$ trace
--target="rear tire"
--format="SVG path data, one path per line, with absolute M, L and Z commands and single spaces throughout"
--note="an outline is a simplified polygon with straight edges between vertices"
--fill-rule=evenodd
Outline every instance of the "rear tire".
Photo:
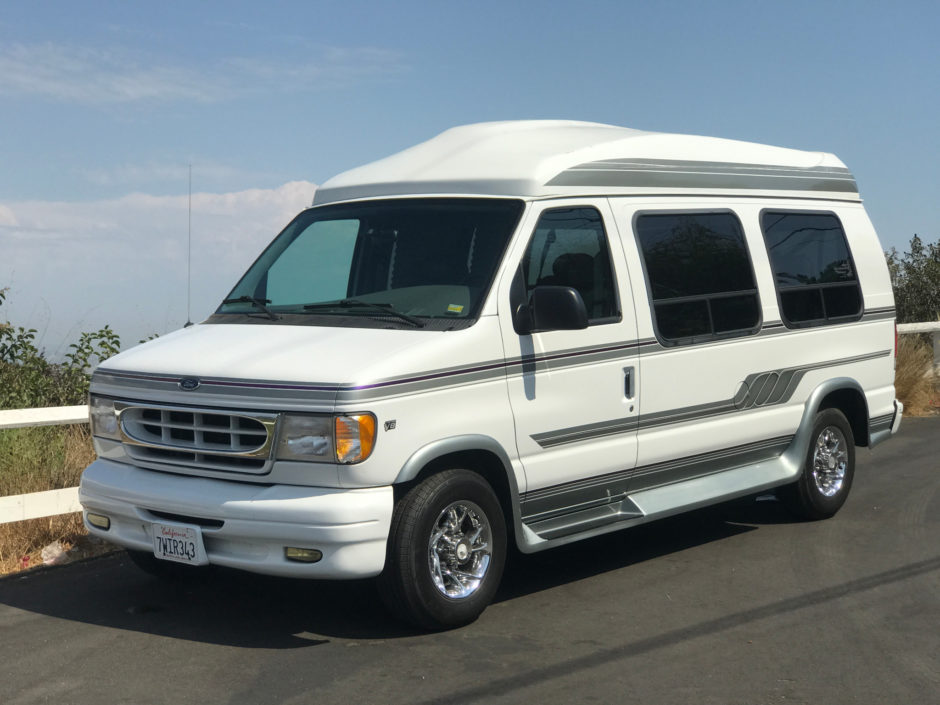
M 841 411 L 830 408 L 821 411 L 817 414 L 802 472 L 797 482 L 781 489 L 779 496 L 790 511 L 799 518 L 807 520 L 817 520 L 831 517 L 840 509 L 847 499 L 854 478 L 855 448 L 851 426 Z
M 390 610 L 403 620 L 425 629 L 436 630 L 458 627 L 474 621 L 492 600 L 502 576 L 506 554 L 506 531 L 505 520 L 497 497 L 485 479 L 473 472 L 453 469 L 433 475 L 411 489 L 395 506 L 390 531 L 385 569 L 378 580 L 380 596 Z

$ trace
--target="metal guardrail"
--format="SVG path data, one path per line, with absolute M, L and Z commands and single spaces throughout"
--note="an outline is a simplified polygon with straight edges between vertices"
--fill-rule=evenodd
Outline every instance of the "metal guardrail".
M 0 524 L 82 511 L 78 500 L 78 487 L 69 488 L 14 496 L 0 497 Z M 53 425 L 63 425 L 88 422 L 88 405 L 16 410 L 0 410 L 0 429 L 4 429 Z M 935 365 L 940 366 L 940 321 L 931 323 L 898 324 L 897 329 L 899 334 L 931 333 L 932 337 Z
M 78 487 L 69 488 L 12 496 L 0 497 L 0 524 L 77 512 L 82 510 L 78 498 Z M 4 429 L 56 425 L 63 425 L 88 422 L 88 405 L 15 410 L 0 410 L 0 429 Z

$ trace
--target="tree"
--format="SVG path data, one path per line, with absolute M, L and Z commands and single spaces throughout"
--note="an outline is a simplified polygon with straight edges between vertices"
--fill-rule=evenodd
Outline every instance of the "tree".
M 898 323 L 929 322 L 940 320 L 940 241 L 925 244 L 916 233 L 910 242 L 910 250 L 901 255 L 893 248 L 886 253 L 886 257 L 894 290 Z

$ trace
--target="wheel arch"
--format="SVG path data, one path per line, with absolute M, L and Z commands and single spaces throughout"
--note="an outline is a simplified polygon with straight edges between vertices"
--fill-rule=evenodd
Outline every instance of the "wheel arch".
M 507 528 L 514 538 L 520 536 L 521 526 L 521 516 L 518 486 L 509 456 L 500 443 L 491 437 L 483 435 L 469 434 L 437 440 L 422 447 L 412 454 L 402 467 L 393 483 L 396 499 L 404 495 L 411 487 L 432 475 L 447 469 L 465 469 L 481 475 L 490 485 L 498 498 L 505 517 Z
M 819 385 L 811 392 L 804 405 L 804 412 L 793 441 L 784 455 L 792 469 L 794 477 L 798 475 L 805 455 L 812 440 L 812 432 L 816 416 L 821 410 L 832 408 L 841 411 L 848 420 L 854 436 L 855 445 L 865 446 L 869 445 L 868 426 L 868 411 L 867 402 L 861 385 L 853 378 L 843 377 L 827 380 Z
M 844 385 L 824 390 L 820 396 L 819 402 L 812 414 L 813 417 L 822 410 L 831 408 L 841 411 L 848 421 L 854 437 L 855 445 L 866 447 L 870 445 L 869 430 L 869 416 L 867 400 L 861 386 L 854 380 L 846 378 L 834 381 Z

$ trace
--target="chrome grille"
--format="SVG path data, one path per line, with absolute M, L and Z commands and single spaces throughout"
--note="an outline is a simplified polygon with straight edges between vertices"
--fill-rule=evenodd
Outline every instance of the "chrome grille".
M 232 413 L 222 410 L 116 404 L 123 438 L 130 456 L 141 460 L 238 472 L 259 473 L 265 471 L 272 446 L 276 414 L 256 414 Z

